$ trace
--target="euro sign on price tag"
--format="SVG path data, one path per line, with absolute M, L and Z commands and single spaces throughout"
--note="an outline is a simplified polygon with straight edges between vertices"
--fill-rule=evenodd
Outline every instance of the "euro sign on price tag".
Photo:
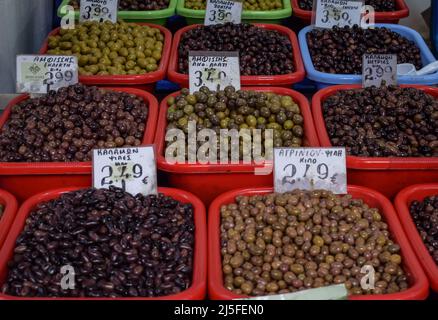
M 313 13 L 313 17 L 314 25 L 319 28 L 326 28 L 330 29 L 336 26 L 340 27 L 357 25 L 361 26 L 362 12 L 364 1 L 352 0 L 315 0 L 315 3 Z
M 140 193 L 144 195 L 157 194 L 157 173 L 154 149 L 153 146 L 145 146 L 141 147 L 114 148 L 108 149 L 93 149 L 93 186 L 96 188 L 108 188 L 111 186 L 118 187 L 134 195 Z
M 363 57 L 363 66 L 362 79 L 363 87 L 365 88 L 374 86 L 379 87 L 383 85 L 397 85 L 397 55 L 393 54 L 364 54 Z
M 242 7 L 242 0 L 207 0 L 206 13 L 204 23 L 205 25 L 209 25 L 222 24 L 231 22 L 232 23 L 237 24 L 241 23 Z
M 79 20 L 81 23 L 87 21 L 96 21 L 100 22 L 109 21 L 116 23 L 117 22 L 118 8 L 118 0 L 80 0 L 80 13 Z
M 346 152 L 345 148 L 274 148 L 274 184 L 275 192 L 284 193 L 295 189 L 312 190 L 318 190 L 322 189 L 331 191 L 337 194 L 347 194 L 347 188 L 346 157 Z
M 198 51 L 189 51 L 189 86 L 191 94 L 199 90 L 201 87 L 205 86 L 214 91 L 223 90 L 226 86 L 233 85 L 238 91 L 240 88 L 240 71 L 239 56 L 238 51 L 234 52 Z
M 18 93 L 46 94 L 51 90 L 57 90 L 62 87 L 64 87 L 78 83 L 78 66 L 77 57 L 73 56 L 43 55 L 18 55 L 16 59 L 17 77 L 16 89 Z

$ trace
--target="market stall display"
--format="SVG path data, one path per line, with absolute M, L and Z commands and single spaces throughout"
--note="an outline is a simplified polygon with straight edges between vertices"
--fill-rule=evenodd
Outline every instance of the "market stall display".
M 225 163 L 215 163 L 206 164 L 195 161 L 195 163 L 171 163 L 166 160 L 166 142 L 165 137 L 169 123 L 174 119 L 168 121 L 169 98 L 172 103 L 182 92 L 177 92 L 165 98 L 160 105 L 160 113 L 155 140 L 158 169 L 164 173 L 167 182 L 175 187 L 182 187 L 186 190 L 196 195 L 207 205 L 217 196 L 222 193 L 236 188 L 272 185 L 272 170 L 272 161 L 264 161 L 258 164 L 254 161 L 234 163 L 229 160 Z M 295 102 L 291 104 L 290 98 L 283 98 L 285 105 L 290 105 L 291 111 L 286 111 L 284 115 L 289 114 L 293 122 L 295 116 L 295 121 L 302 122 L 298 127 L 304 130 L 295 133 L 303 134 L 301 139 L 294 139 L 294 132 L 289 130 L 283 130 L 285 123 L 287 129 L 290 123 L 285 121 L 282 129 L 280 124 L 275 124 L 277 117 L 270 117 L 277 136 L 278 143 L 288 141 L 310 147 L 319 145 L 311 115 L 307 98 L 295 91 L 290 89 L 274 87 L 245 87 L 242 91 L 251 91 L 269 93 L 281 96 L 289 96 Z M 232 112 L 236 112 L 238 108 L 234 103 L 235 99 L 227 99 L 226 107 Z M 270 112 L 271 108 L 278 109 L 278 101 L 269 106 Z M 198 107 L 195 102 L 194 106 L 189 104 L 187 110 L 189 111 Z M 257 170 L 263 171 L 268 168 L 268 173 L 256 175 Z M 250 124 L 254 124 L 254 118 L 249 115 L 248 119 Z M 267 101 L 263 99 L 262 106 L 266 107 Z M 300 117 L 296 110 L 296 105 L 299 106 Z M 210 118 L 215 118 L 218 114 L 211 114 Z M 244 108 L 250 110 L 246 102 Z M 218 106 L 222 108 L 223 104 L 219 102 Z M 240 121 L 237 112 L 235 117 Z M 231 123 L 230 119 L 227 125 Z
M 164 188 L 159 190 L 162 194 L 156 196 L 130 195 L 117 188 L 106 190 L 65 188 L 38 195 L 30 199 L 22 206 L 12 227 L 0 256 L 0 269 L 1 297 L 6 298 L 65 297 L 94 298 L 113 297 L 185 299 L 202 299 L 205 295 L 206 261 L 206 240 L 205 209 L 201 202 L 191 194 L 180 190 Z M 75 269 L 76 289 L 64 289 L 54 283 L 59 282 L 63 275 L 60 270 L 65 264 Z M 30 277 L 21 271 L 24 265 L 32 263 L 35 276 Z M 38 252 L 50 262 L 41 264 L 32 252 Z M 37 281 L 47 270 L 50 275 L 46 282 Z
M 399 219 L 403 227 L 412 246 L 416 248 L 415 252 L 423 268 L 429 279 L 432 289 L 438 293 L 438 271 L 437 248 L 437 221 L 436 217 L 437 213 L 437 204 L 438 186 L 435 182 L 434 184 L 429 184 L 413 185 L 402 190 L 397 196 L 395 201 L 395 205 Z
M 438 179 L 438 165 L 435 144 L 437 138 L 433 139 L 435 123 L 432 116 L 436 112 L 437 104 L 435 99 L 438 95 L 438 91 L 433 87 L 413 86 L 400 86 L 403 88 L 374 88 L 362 89 L 360 85 L 342 85 L 329 87 L 320 91 L 312 99 L 312 111 L 318 136 L 321 146 L 328 147 L 334 145 L 346 147 L 350 154 L 347 158 L 348 178 L 350 183 L 373 188 L 392 198 L 403 188 L 413 184 L 433 182 Z
M 396 24 L 400 22 L 398 21 L 409 16 L 409 8 L 404 0 L 366 0 L 364 4 L 373 6 L 375 10 L 375 21 L 378 23 L 392 23 Z M 293 15 L 300 19 L 304 22 L 310 24 L 312 18 L 313 0 L 291 0 L 293 12 Z
M 290 85 L 304 79 L 304 70 L 299 47 L 295 33 L 289 29 L 281 26 L 262 24 L 226 24 L 209 26 L 197 25 L 189 26 L 180 30 L 175 34 L 168 72 L 168 78 L 184 87 L 188 87 L 188 51 L 193 50 L 220 51 L 239 51 L 241 79 L 242 85 Z M 221 43 L 216 40 L 222 38 Z
M 119 2 L 119 7 L 118 18 L 130 22 L 147 22 L 161 25 L 165 25 L 168 18 L 172 17 L 175 13 L 178 0 L 124 0 Z M 79 0 L 63 0 L 58 9 L 58 16 L 63 17 L 66 13 L 66 6 L 71 5 L 74 7 L 76 20 L 79 18 Z
M 78 84 L 67 88 L 62 88 L 56 93 L 52 91 L 40 98 L 30 99 L 28 95 L 22 95 L 10 102 L 0 119 L 2 160 L 0 168 L 0 186 L 13 193 L 21 202 L 40 191 L 61 187 L 66 185 L 87 186 L 91 180 L 91 149 L 97 147 L 135 146 L 151 144 L 154 138 L 158 112 L 158 103 L 155 97 L 144 91 L 128 88 L 107 88 L 103 90 Z
M 331 30 L 318 30 L 311 26 L 305 28 L 299 32 L 299 40 L 308 79 L 313 80 L 318 89 L 337 84 L 357 84 L 362 82 L 361 70 L 362 64 L 362 55 L 366 53 L 397 54 L 400 63 L 407 62 L 414 64 L 418 69 L 437 60 L 420 34 L 414 30 L 403 26 L 388 24 L 376 24 L 376 29 L 361 29 L 357 27 L 335 28 Z M 405 84 L 433 85 L 438 83 L 438 71 L 434 73 L 420 76 L 412 75 L 398 76 L 398 83 Z
M 74 55 L 78 56 L 79 72 L 79 81 L 84 84 L 103 85 L 128 85 L 146 90 L 152 91 L 157 81 L 164 79 L 166 72 L 170 55 L 172 34 L 162 26 L 143 23 L 133 24 L 122 22 L 113 23 L 109 22 L 100 23 L 94 22 L 86 22 L 73 29 L 56 29 L 51 32 L 40 51 L 41 54 L 55 54 Z
M 267 23 L 280 24 L 282 19 L 290 17 L 292 10 L 290 0 L 276 0 L 272 1 L 258 0 L 245 0 L 243 4 L 242 21 L 247 22 L 252 22 Z M 176 11 L 178 15 L 185 17 L 188 24 L 199 24 L 204 22 L 206 12 L 205 10 L 206 0 L 178 0 Z
M 374 191 L 363 187 L 349 186 L 348 192 L 351 196 L 336 196 L 326 191 L 297 191 L 280 195 L 275 195 L 272 188 L 255 188 L 230 191 L 215 199 L 209 210 L 209 295 L 214 299 L 233 299 L 253 295 L 292 292 L 306 288 L 326 286 L 332 283 L 345 283 L 351 294 L 349 299 L 425 299 L 428 293 L 428 282 L 403 231 L 390 202 L 382 195 Z M 363 276 L 359 271 L 363 265 L 375 265 L 377 281 L 374 295 L 361 289 L 357 283 Z M 277 255 L 281 247 L 282 257 Z

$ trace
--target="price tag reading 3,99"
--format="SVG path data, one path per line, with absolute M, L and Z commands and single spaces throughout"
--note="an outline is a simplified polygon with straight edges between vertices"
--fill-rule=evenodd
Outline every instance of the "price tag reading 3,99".
M 17 77 L 17 93 L 25 93 L 44 94 L 52 90 L 57 90 L 60 88 L 78 83 L 78 67 L 77 58 L 73 56 L 39 55 L 20 55 L 16 57 Z
M 321 28 L 326 28 L 330 29 L 335 26 L 341 27 L 346 26 L 361 25 L 363 1 L 349 0 L 316 0 L 314 6 L 313 17 L 315 26 Z
M 99 22 L 110 21 L 114 23 L 117 22 L 118 6 L 118 0 L 81 0 L 80 3 L 80 19 L 79 17 L 80 22 L 89 21 L 97 21 Z
M 207 0 L 206 13 L 204 23 L 206 25 L 224 24 L 229 22 L 237 24 L 241 23 L 242 7 L 242 0 Z
M 383 81 L 387 85 L 397 85 L 397 55 L 393 54 L 364 54 L 363 57 L 363 68 L 362 77 L 363 87 L 370 87 L 374 86 L 378 87 L 382 86 Z
M 152 194 L 157 194 L 157 174 L 154 150 L 153 146 L 147 146 L 143 147 L 136 147 L 105 149 L 97 149 L 93 150 L 93 186 L 96 188 L 108 188 L 112 186 L 118 187 L 134 195 L 140 193 L 145 195 Z
M 347 193 L 346 156 L 345 148 L 276 148 L 274 151 L 274 182 L 275 192 L 284 193 L 295 189 L 314 190 L 322 189 L 331 191 L 337 194 L 343 194 Z
M 203 85 L 214 91 L 225 89 L 224 88 L 229 85 L 233 85 L 238 91 L 240 88 L 240 71 L 239 56 L 238 52 L 234 52 L 198 51 L 189 51 L 189 72 L 190 92 L 193 93 L 199 90 Z

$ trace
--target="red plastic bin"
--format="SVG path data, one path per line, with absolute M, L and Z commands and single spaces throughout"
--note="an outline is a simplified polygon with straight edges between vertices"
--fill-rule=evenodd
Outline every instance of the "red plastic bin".
M 385 23 L 398 24 L 400 19 L 405 18 L 409 16 L 409 8 L 404 0 L 395 0 L 396 4 L 396 11 L 390 12 L 375 12 L 375 23 Z M 305 23 L 310 24 L 312 20 L 312 11 L 306 10 L 301 9 L 299 5 L 299 0 L 291 0 L 292 7 L 292 11 L 293 15 L 299 18 Z
M 404 189 L 398 194 L 395 200 L 395 206 L 398 216 L 412 246 L 415 250 L 419 261 L 423 267 L 423 269 L 428 277 L 432 288 L 436 292 L 438 292 L 438 267 L 437 265 L 429 253 L 420 236 L 411 216 L 409 206 L 415 200 L 422 201 L 429 196 L 438 195 L 438 183 L 433 184 L 414 185 Z
M 438 181 L 438 157 L 426 158 L 416 158 L 412 157 L 408 158 L 373 158 L 367 157 L 347 156 L 348 182 L 352 184 L 364 186 L 374 189 L 393 199 L 400 190 L 413 184 L 425 183 L 429 183 Z M 322 104 L 325 99 L 341 90 L 360 89 L 361 85 L 340 85 L 336 86 L 331 86 L 317 92 L 312 101 L 312 112 L 316 129 L 321 147 L 332 147 L 331 142 L 327 132 L 322 111 Z M 424 91 L 429 94 L 438 98 L 438 89 L 430 87 L 413 85 L 403 85 L 400 87 L 414 87 Z
M 293 73 L 282 75 L 268 76 L 270 75 L 250 76 L 241 76 L 241 84 L 245 86 L 259 86 L 263 85 L 270 86 L 289 86 L 300 81 L 304 80 L 305 75 L 305 71 L 297 36 L 293 31 L 283 26 L 270 24 L 253 24 L 259 27 L 270 30 L 275 30 L 283 34 L 287 35 L 292 45 L 294 60 L 294 64 L 296 71 Z M 180 73 L 178 66 L 178 47 L 182 36 L 186 31 L 202 26 L 198 24 L 194 24 L 183 28 L 176 32 L 173 41 L 169 65 L 168 74 L 168 79 L 178 84 L 182 87 L 189 87 L 189 78 L 188 74 Z
M 165 177 L 170 185 L 177 188 L 181 188 L 195 194 L 207 205 L 216 197 L 220 194 L 229 190 L 246 187 L 256 187 L 272 185 L 273 178 L 272 173 L 269 175 L 254 175 L 254 169 L 263 167 L 254 163 L 250 164 L 208 164 L 171 164 L 167 163 L 164 156 L 165 146 L 165 138 L 167 123 L 167 118 L 166 116 L 168 107 L 167 102 L 168 97 L 177 96 L 181 92 L 177 92 L 170 95 L 163 100 L 160 107 L 160 112 L 155 139 L 155 143 L 157 148 L 157 159 L 158 169 L 163 172 Z M 305 137 L 304 142 L 305 146 L 314 147 L 318 147 L 318 140 L 311 116 L 309 103 L 306 97 L 296 91 L 290 89 L 275 87 L 248 87 L 241 90 L 252 90 L 266 92 L 273 92 L 278 94 L 291 96 L 300 107 L 304 120 L 304 133 Z
M 4 206 L 3 214 L 0 218 L 0 250 L 3 245 L 3 243 L 7 236 L 8 232 L 17 212 L 18 206 L 17 201 L 13 195 L 6 191 L 0 189 L 0 204 Z
M 92 166 L 91 162 L 0 162 L 0 187 L 14 194 L 17 198 L 19 203 L 34 195 L 43 191 L 64 187 L 73 186 L 81 186 L 85 187 L 91 185 L 91 178 Z M 143 98 L 148 104 L 149 112 L 144 136 L 142 141 L 142 145 L 148 145 L 153 143 L 158 115 L 158 100 L 151 94 L 143 90 L 128 88 L 106 87 L 102 89 L 129 93 Z M 21 95 L 10 101 L 0 118 L 0 131 L 5 124 L 11 112 L 13 106 L 29 98 L 29 95 Z
M 134 88 L 145 90 L 152 93 L 156 82 L 164 79 L 166 75 L 169 61 L 172 41 L 172 35 L 170 31 L 163 26 L 146 23 L 138 23 L 136 24 L 148 26 L 159 29 L 164 36 L 164 41 L 162 55 L 157 71 L 141 75 L 112 75 L 104 76 L 100 75 L 86 76 L 79 76 L 79 82 L 89 85 L 110 86 L 116 86 L 125 85 Z M 39 52 L 41 54 L 46 54 L 48 47 L 48 38 L 51 36 L 58 35 L 60 28 L 57 28 L 50 32 Z
M 381 194 L 373 190 L 363 187 L 348 185 L 348 193 L 357 198 L 363 199 L 369 206 L 378 208 L 387 221 L 391 233 L 394 239 L 400 246 L 404 264 L 404 268 L 408 275 L 411 287 L 403 292 L 393 294 L 375 295 L 349 296 L 349 300 L 418 300 L 425 299 L 428 295 L 428 281 L 404 233 L 391 202 Z M 209 213 L 208 230 L 209 234 L 208 271 L 208 294 L 211 299 L 216 300 L 227 300 L 241 298 L 245 298 L 246 296 L 237 295 L 223 287 L 222 261 L 220 247 L 220 209 L 222 205 L 234 203 L 236 196 L 250 196 L 260 194 L 267 194 L 273 192 L 273 188 L 252 188 L 250 189 L 241 189 L 228 192 L 216 198 L 209 208 Z
M 206 294 L 207 262 L 207 242 L 206 211 L 202 202 L 192 194 L 181 190 L 169 188 L 158 188 L 158 191 L 179 201 L 192 204 L 194 208 L 195 238 L 195 243 L 192 284 L 190 288 L 180 293 L 168 296 L 153 298 L 118 298 L 114 300 L 200 300 L 204 299 Z M 0 253 L 0 287 L 2 286 L 7 276 L 8 268 L 7 263 L 12 258 L 16 240 L 21 233 L 25 225 L 26 220 L 31 211 L 37 204 L 54 199 L 65 193 L 80 189 L 78 186 L 48 191 L 34 196 L 27 200 L 20 208 L 14 221 L 9 234 Z M 0 299 L 15 300 L 51 300 L 55 299 L 66 300 L 107 300 L 113 298 L 25 298 L 7 295 L 0 293 Z

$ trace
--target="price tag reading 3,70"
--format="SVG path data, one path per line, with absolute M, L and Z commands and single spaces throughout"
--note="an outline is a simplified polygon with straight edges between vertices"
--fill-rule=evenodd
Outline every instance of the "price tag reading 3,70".
M 321 28 L 326 28 L 330 29 L 335 26 L 343 27 L 344 26 L 352 26 L 356 24 L 360 26 L 361 25 L 363 1 L 349 0 L 316 0 L 314 8 L 313 17 L 315 26 Z
M 363 68 L 362 77 L 363 87 L 370 87 L 374 86 L 378 87 L 382 86 L 383 81 L 387 85 L 397 85 L 397 55 L 393 54 L 364 54 L 363 57 Z
M 241 23 L 242 7 L 242 0 L 207 0 L 206 13 L 204 23 L 205 25 L 209 25 L 222 24 L 230 22 L 236 24 Z
M 97 149 L 93 150 L 93 186 L 96 188 L 103 188 L 107 189 L 111 186 L 118 187 L 134 195 L 140 193 L 146 195 L 153 194 L 157 194 L 157 174 L 154 150 L 153 146 L 146 146 L 144 147 L 136 147 L 105 149 Z
M 96 21 L 100 22 L 109 21 L 116 23 L 117 22 L 118 6 L 118 0 L 80 0 L 80 17 L 79 19 L 81 23 L 85 21 Z
M 347 194 L 346 155 L 345 148 L 276 148 L 274 151 L 274 182 L 275 192 L 284 193 L 295 189 L 314 190 L 322 189 L 331 191 L 337 194 Z
M 39 55 L 20 55 L 16 57 L 17 75 L 17 93 L 25 93 L 44 94 L 52 90 L 57 90 L 62 87 L 64 87 L 78 83 L 78 67 L 77 58 L 73 56 Z
M 214 91 L 223 90 L 226 86 L 233 85 L 238 91 L 240 88 L 240 71 L 239 56 L 238 51 L 234 52 L 198 51 L 189 51 L 189 74 L 190 92 L 193 93 L 202 87 L 205 86 Z

